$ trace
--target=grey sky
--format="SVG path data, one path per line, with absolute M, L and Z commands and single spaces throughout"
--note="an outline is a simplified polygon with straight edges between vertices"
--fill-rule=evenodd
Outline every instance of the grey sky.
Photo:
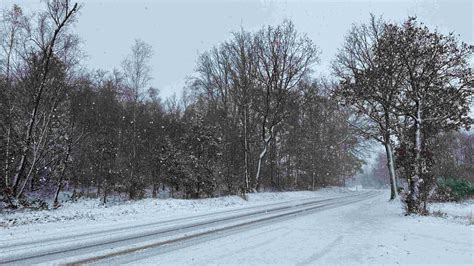
M 151 85 L 161 90 L 161 96 L 166 97 L 175 92 L 179 93 L 187 76 L 192 75 L 198 55 L 220 42 L 229 38 L 232 31 L 237 31 L 241 26 L 248 30 L 255 30 L 267 24 L 277 24 L 286 18 L 292 19 L 299 31 L 308 34 L 321 49 L 321 64 L 315 67 L 317 73 L 328 74 L 330 63 L 352 23 L 366 22 L 371 12 L 391 21 L 401 21 L 410 15 L 417 15 L 419 19 L 432 28 L 437 27 L 443 32 L 455 31 L 463 41 L 473 44 L 473 2 L 468 0 L 424 1 L 140 1 L 123 0 L 117 1 L 107 0 L 79 1 L 84 4 L 75 30 L 83 40 L 83 48 L 88 57 L 84 63 L 87 67 L 109 70 L 120 66 L 120 62 L 128 52 L 135 39 L 139 38 L 152 45 L 154 50 L 154 56 L 152 60 L 153 74 Z M 0 7 L 8 6 L 15 2 L 28 9 L 36 9 L 40 0 L 21 1 L 0 0 Z

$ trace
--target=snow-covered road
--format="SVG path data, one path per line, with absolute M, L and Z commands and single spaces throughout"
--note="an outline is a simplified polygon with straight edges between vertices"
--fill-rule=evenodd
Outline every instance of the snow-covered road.
M 210 213 L 188 217 L 164 220 L 150 223 L 121 226 L 113 228 L 104 228 L 95 231 L 70 233 L 66 229 L 61 235 L 44 236 L 39 239 L 22 240 L 18 238 L 0 245 L 3 254 L 0 255 L 0 263 L 23 263 L 27 264 L 36 263 L 88 263 L 123 255 L 133 256 L 135 252 L 160 247 L 167 244 L 207 237 L 236 230 L 242 231 L 245 227 L 258 225 L 296 216 L 349 204 L 375 196 L 379 192 L 365 192 L 329 197 L 324 199 L 316 198 L 291 201 Z
M 314 265 L 339 264 L 343 265 L 366 264 L 413 264 L 470 265 L 474 264 L 473 255 L 473 226 L 434 217 L 404 217 L 401 213 L 398 202 L 387 203 L 387 193 L 366 200 L 351 204 L 282 221 L 235 232 L 228 232 L 202 239 L 197 239 L 159 249 L 151 249 L 128 256 L 119 257 L 104 262 L 140 264 L 158 263 L 162 265 L 179 264 L 207 265 L 212 264 L 228 264 L 251 265 L 255 264 L 288 265 Z
M 473 264 L 473 236 L 472 225 L 460 222 L 431 217 L 402 217 L 399 202 L 387 202 L 388 195 L 379 191 L 349 192 L 344 193 L 310 194 L 285 200 L 267 200 L 260 204 L 198 212 L 190 215 L 172 214 L 162 218 L 144 219 L 137 221 L 126 219 L 122 222 L 98 221 L 92 226 L 80 221 L 71 222 L 62 228 L 57 228 L 66 223 L 55 223 L 40 225 L 19 226 L 0 230 L 0 263 L 29 264 L 41 263 L 52 264 L 74 263 L 139 264 L 260 264 L 369 263 L 438 263 L 449 264 L 458 263 Z

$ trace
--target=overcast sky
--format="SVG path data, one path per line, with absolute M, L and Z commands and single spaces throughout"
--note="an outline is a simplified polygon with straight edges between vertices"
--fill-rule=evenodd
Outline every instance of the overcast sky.
M 153 79 L 150 85 L 159 89 L 163 97 L 169 96 L 175 92 L 179 94 L 186 78 L 193 73 L 198 55 L 230 37 L 231 32 L 239 30 L 241 26 L 248 30 L 256 30 L 265 25 L 279 23 L 286 18 L 293 20 L 299 32 L 308 34 L 321 50 L 321 62 L 315 69 L 317 73 L 330 74 L 329 66 L 352 23 L 367 22 L 370 14 L 381 15 L 388 21 L 402 21 L 408 16 L 417 15 L 420 20 L 432 28 L 437 27 L 443 32 L 455 31 L 463 41 L 473 44 L 473 3 L 469 0 L 421 1 L 250 1 L 191 1 L 91 0 L 80 1 L 83 5 L 76 27 L 76 31 L 83 41 L 83 49 L 88 57 L 84 63 L 88 68 L 109 70 L 120 66 L 121 61 L 129 51 L 135 39 L 141 39 L 153 46 L 154 54 L 152 61 Z M 29 11 L 37 9 L 39 0 L 20 1 L 0 0 L 1 9 L 16 2 Z

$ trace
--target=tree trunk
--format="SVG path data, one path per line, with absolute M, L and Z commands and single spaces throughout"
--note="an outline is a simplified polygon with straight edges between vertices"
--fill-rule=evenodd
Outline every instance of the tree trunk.
M 5 183 L 7 189 L 9 186 L 9 162 L 10 152 L 9 154 L 10 149 L 11 133 L 12 124 L 11 120 L 13 109 L 11 101 L 11 87 L 10 70 L 11 66 L 11 55 L 13 50 L 15 35 L 15 30 L 10 31 L 10 40 L 8 48 L 6 67 L 6 87 L 8 95 L 7 98 L 9 111 L 7 119 L 8 126 L 7 133 L 7 141 L 5 149 L 5 169 L 4 167 L 5 175 Z M 6 196 L 9 197 L 9 195 Z
M 294 185 L 293 183 L 294 189 L 296 189 L 298 185 L 298 169 L 294 169 L 296 170 L 294 181 Z
M 258 163 L 255 184 L 255 188 L 253 189 L 257 192 L 259 191 L 260 185 L 260 179 L 262 164 L 265 156 L 268 150 L 268 147 L 269 141 L 265 141 L 264 144 L 264 148 L 262 152 L 260 153 Z
M 387 159 L 387 165 L 389 172 L 390 183 L 391 193 L 390 200 L 393 200 L 397 198 L 397 190 L 396 177 L 394 163 L 393 149 L 389 140 L 386 140 L 385 145 L 384 143 Z
M 100 195 L 102 183 L 101 180 L 102 180 L 101 178 L 97 178 L 97 198 L 100 198 Z
M 423 124 L 422 113 L 422 105 L 421 101 L 417 101 L 416 103 L 415 138 L 415 150 L 414 175 L 409 178 L 409 192 L 407 200 L 407 214 L 413 214 L 415 213 L 420 214 L 424 213 L 423 207 L 420 201 L 420 186 L 423 181 L 421 177 L 422 171 L 422 160 L 421 156 L 422 144 L 422 139 L 421 132 Z
M 248 152 L 249 154 L 248 143 L 247 127 L 248 119 L 248 109 L 245 105 L 244 112 L 244 174 L 245 188 L 245 192 L 248 192 L 249 190 L 249 158 Z
M 108 192 L 107 187 L 107 182 L 103 182 L 106 184 L 104 184 L 104 188 L 103 191 L 104 191 L 102 203 L 104 205 L 106 205 L 107 201 Z
M 387 161 L 387 166 L 389 173 L 390 184 L 391 192 L 390 200 L 393 200 L 397 198 L 397 183 L 396 178 L 394 156 L 393 152 L 393 148 L 390 139 L 390 133 L 391 125 L 390 121 L 389 110 L 388 108 L 384 108 L 384 114 L 385 130 L 383 137 L 384 145 L 386 153 Z
M 71 150 L 71 148 L 72 144 L 71 139 L 68 144 L 66 155 L 62 165 L 62 167 L 58 182 L 56 191 L 54 199 L 54 204 L 52 204 L 56 207 L 60 206 L 59 205 L 58 197 L 60 192 L 62 188 L 62 185 L 65 173 L 67 167 L 67 163 L 69 159 Z
M 7 137 L 7 141 L 5 149 L 5 165 L 4 169 L 5 183 L 5 187 L 9 188 L 9 161 L 10 153 L 9 155 L 10 144 L 11 126 L 10 120 L 9 122 L 8 120 L 9 126 L 8 124 Z
M 71 197 L 72 201 L 76 201 L 77 195 L 77 182 L 78 181 L 74 182 L 74 185 L 72 195 Z
M 256 182 L 254 190 L 258 192 L 260 188 L 261 183 L 260 182 L 260 178 L 262 165 L 264 161 L 264 159 L 268 151 L 269 145 L 273 137 L 274 127 L 274 125 L 273 124 L 270 128 L 270 132 L 268 137 L 263 141 L 264 148 L 260 154 L 259 157 L 257 170 L 256 177 Z
M 159 187 L 160 187 L 159 183 L 154 182 L 153 187 L 152 196 L 153 198 L 157 198 L 158 197 Z
M 138 93 L 138 87 L 136 87 L 134 93 L 134 99 L 132 113 L 132 138 L 131 142 L 132 146 L 132 154 L 131 154 L 129 166 L 130 166 L 130 179 L 129 198 L 131 199 L 135 199 L 137 195 L 136 183 L 134 179 L 135 178 L 134 173 L 135 169 L 136 157 L 137 151 L 136 153 L 137 139 L 137 115 Z

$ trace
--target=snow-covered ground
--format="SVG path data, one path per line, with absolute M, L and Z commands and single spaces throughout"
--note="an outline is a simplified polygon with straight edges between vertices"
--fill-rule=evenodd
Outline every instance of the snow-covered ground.
M 206 242 L 191 245 L 164 253 L 153 250 L 139 254 L 134 257 L 116 261 L 121 263 L 126 262 L 136 264 L 157 263 L 164 264 L 191 264 L 195 265 L 218 264 L 237 264 L 244 265 L 263 264 L 314 265 L 339 264 L 343 265 L 366 264 L 430 264 L 453 265 L 461 264 L 472 265 L 474 252 L 473 227 L 465 221 L 445 219 L 437 217 L 404 217 L 399 202 L 387 202 L 388 193 L 381 196 L 358 203 L 306 216 Z
M 450 203 L 433 203 L 429 206 L 430 212 L 435 212 L 442 216 L 446 216 L 448 218 L 453 218 L 466 219 L 466 217 L 474 223 L 474 212 L 473 214 L 474 206 L 474 200 L 471 199 L 460 203 L 448 202 Z
M 7 213 L 0 213 L 0 228 L 32 224 L 67 222 L 75 223 L 83 221 L 91 221 L 96 224 L 102 221 L 119 221 L 130 220 L 130 222 L 137 220 L 163 218 L 179 215 L 198 213 L 262 205 L 300 199 L 305 199 L 317 197 L 326 197 L 354 192 L 354 189 L 349 189 L 334 187 L 320 190 L 316 192 L 308 191 L 252 193 L 247 195 L 247 201 L 238 196 L 229 196 L 214 198 L 192 200 L 178 199 L 152 199 L 150 198 L 137 201 L 115 202 L 111 202 L 104 206 L 99 199 L 82 199 L 77 202 L 64 202 L 61 207 L 57 209 L 37 211 L 31 210 L 18 211 Z
M 474 228 L 470 221 L 473 201 L 460 204 L 450 203 L 432 205 L 431 210 L 448 214 L 441 217 L 404 217 L 400 202 L 387 202 L 389 194 L 386 190 L 383 194 L 369 199 L 297 216 L 292 218 L 251 227 L 212 235 L 158 248 L 153 248 L 110 259 L 110 263 L 157 264 L 199 264 L 325 264 L 329 263 L 348 264 L 410 264 L 414 263 L 461 264 L 472 265 L 474 250 Z M 100 206 L 98 201 L 88 200 L 64 205 L 59 209 L 51 211 L 29 211 L 5 214 L 1 214 L 0 247 L 18 245 L 19 252 L 24 252 L 22 244 L 33 250 L 38 239 L 38 246 L 42 245 L 41 239 L 52 239 L 63 236 L 63 243 L 48 243 L 53 246 L 75 245 L 97 236 L 104 238 L 136 233 L 145 233 L 149 230 L 155 230 L 151 223 L 164 227 L 179 224 L 182 220 L 166 224 L 165 220 L 202 216 L 195 221 L 210 219 L 208 213 L 220 218 L 229 216 L 229 211 L 251 211 L 273 204 L 280 206 L 304 202 L 310 199 L 324 199 L 352 195 L 360 192 L 336 188 L 312 192 L 295 192 L 250 194 L 247 202 L 236 196 L 200 200 L 148 199 L 140 201 L 113 204 L 106 207 Z M 90 234 L 75 240 L 74 234 Z

